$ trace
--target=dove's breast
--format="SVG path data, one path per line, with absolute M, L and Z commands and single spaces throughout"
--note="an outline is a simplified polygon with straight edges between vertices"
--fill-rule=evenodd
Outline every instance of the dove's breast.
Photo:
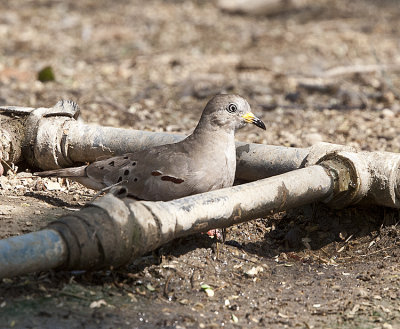
M 224 153 L 225 153 L 225 159 L 226 167 L 225 171 L 226 175 L 225 179 L 225 183 L 223 187 L 227 187 L 232 186 L 234 181 L 236 169 L 236 151 L 234 143 L 232 146 L 227 148 Z

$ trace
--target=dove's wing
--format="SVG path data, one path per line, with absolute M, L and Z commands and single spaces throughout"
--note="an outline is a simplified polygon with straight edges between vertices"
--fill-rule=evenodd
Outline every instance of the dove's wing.
M 206 172 L 199 167 L 190 156 L 190 151 L 185 143 L 179 143 L 155 147 L 135 153 L 123 155 L 92 163 L 86 169 L 87 178 L 92 181 L 96 181 L 100 185 L 105 187 L 120 183 L 128 189 L 128 194 L 138 199 L 151 200 L 169 200 L 200 192 L 204 192 L 205 190 L 201 181 L 205 178 Z

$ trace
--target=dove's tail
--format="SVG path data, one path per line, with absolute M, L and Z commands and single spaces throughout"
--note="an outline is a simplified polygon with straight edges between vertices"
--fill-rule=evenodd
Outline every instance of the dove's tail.
M 35 172 L 34 175 L 41 177 L 60 177 L 69 178 L 86 177 L 86 167 L 88 166 L 82 166 L 80 167 L 75 167 L 59 169 L 46 171 L 39 172 Z

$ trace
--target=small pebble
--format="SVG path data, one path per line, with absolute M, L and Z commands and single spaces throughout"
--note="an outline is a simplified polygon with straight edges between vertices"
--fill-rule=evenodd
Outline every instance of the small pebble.
M 381 112 L 383 118 L 387 119 L 392 118 L 395 116 L 395 113 L 391 110 L 387 108 L 384 108 Z

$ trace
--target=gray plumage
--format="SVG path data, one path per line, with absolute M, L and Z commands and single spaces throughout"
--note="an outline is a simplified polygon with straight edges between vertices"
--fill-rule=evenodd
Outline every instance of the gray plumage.
M 235 131 L 248 123 L 252 123 L 265 130 L 265 125 L 251 113 L 250 107 L 247 101 L 238 95 L 217 95 L 208 102 L 195 129 L 191 135 L 177 143 L 153 147 L 137 152 L 114 157 L 94 162 L 86 166 L 54 170 L 36 173 L 39 176 L 44 177 L 48 176 L 67 177 L 79 182 L 88 187 L 96 190 L 100 190 L 118 183 L 127 188 L 129 195 L 144 200 L 156 200 L 165 201 L 211 190 L 232 186 L 234 181 L 236 166 L 236 156 L 234 136 Z

